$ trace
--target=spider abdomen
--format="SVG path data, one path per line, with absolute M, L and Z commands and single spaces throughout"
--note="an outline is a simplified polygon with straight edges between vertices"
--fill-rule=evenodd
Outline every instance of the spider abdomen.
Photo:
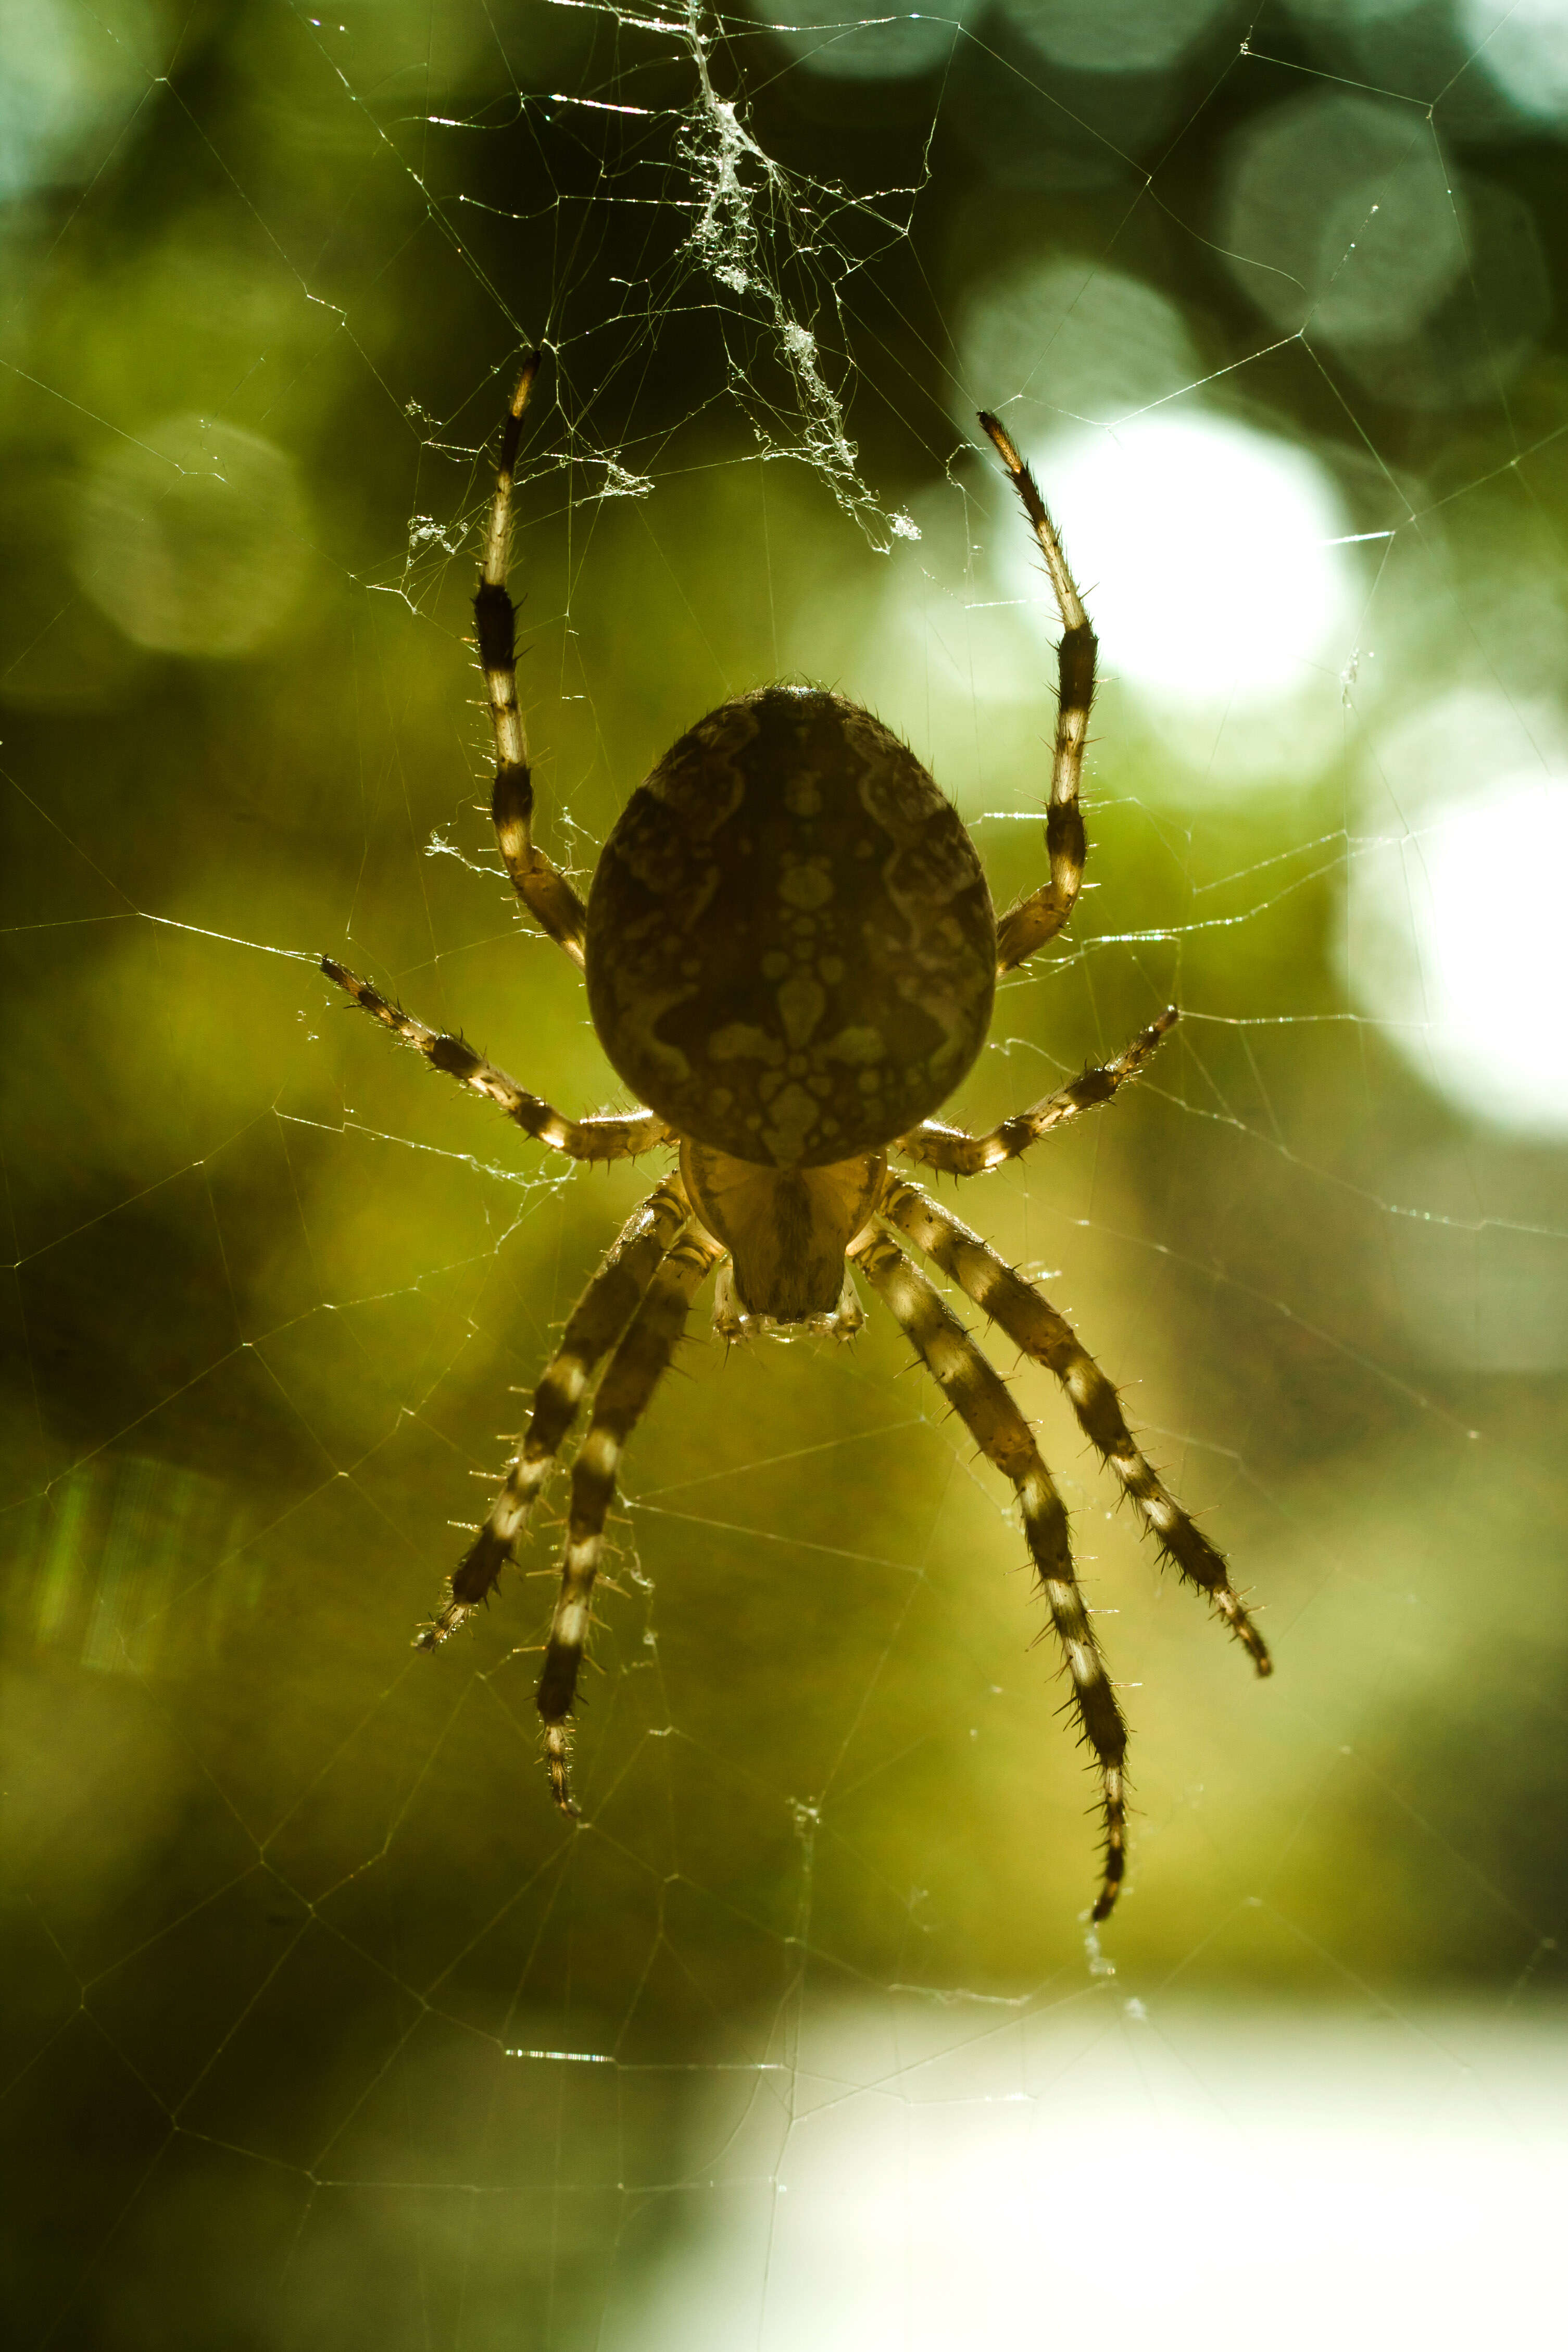
M 774 1167 L 823 1166 L 884 1145 L 934 1112 L 970 1068 L 989 1026 L 997 961 L 996 924 L 983 869 L 961 820 L 916 757 L 870 713 L 827 691 L 773 687 L 719 707 L 682 738 L 633 794 L 608 842 L 594 876 L 586 919 L 586 973 L 592 1020 L 613 1066 L 642 1100 L 685 1135 L 739 1160 Z

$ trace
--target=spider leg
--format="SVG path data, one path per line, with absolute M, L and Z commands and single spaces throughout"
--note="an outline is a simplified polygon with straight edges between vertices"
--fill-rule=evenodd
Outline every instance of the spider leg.
M 543 356 L 537 351 L 526 357 L 508 407 L 474 606 L 478 652 L 491 715 L 497 760 L 491 814 L 498 845 L 515 890 L 541 927 L 582 968 L 585 908 L 573 886 L 533 842 L 531 829 L 534 799 L 525 729 L 517 697 L 515 633 L 517 613 L 507 588 L 512 509 L 513 477 L 525 409 Z
M 1086 838 L 1079 801 L 1080 782 L 1095 680 L 1097 641 L 1062 551 L 1060 539 L 1031 472 L 1000 420 L 982 410 L 978 418 L 1009 474 L 1033 529 L 1051 583 L 1064 633 L 1058 647 L 1059 704 L 1046 830 L 1051 880 L 1011 909 L 998 926 L 998 975 L 1015 968 L 1062 929 L 1078 901 L 1086 856 Z
M 660 1264 L 690 1217 L 689 1205 L 677 1180 L 668 1179 L 634 1212 L 572 1310 L 558 1349 L 537 1385 L 528 1423 L 484 1525 L 448 1584 L 448 1599 L 414 1641 L 420 1650 L 435 1649 L 486 1601 L 513 1558 L 532 1508 L 556 1462 L 596 1366 L 626 1328 Z
M 575 1814 L 568 1774 L 569 1719 L 589 1629 L 591 1602 L 607 1515 L 615 1492 L 617 1465 L 629 1435 L 643 1413 L 685 1329 L 691 1300 L 706 1275 L 724 1253 L 697 1224 L 689 1223 L 659 1265 L 600 1383 L 591 1425 L 574 1461 L 570 1518 L 560 1585 L 536 1698 L 544 1725 L 546 1759 L 553 1796 L 562 1811 Z
M 1264 1641 L 1231 1583 L 1225 1559 L 1169 1493 L 1137 1445 L 1123 1414 L 1115 1388 L 1082 1345 L 1067 1321 L 1036 1287 L 1013 1269 L 983 1240 L 915 1184 L 894 1178 L 880 1208 L 1034 1360 L 1048 1367 L 1060 1381 L 1083 1432 L 1118 1478 L 1163 1552 L 1187 1582 L 1207 1594 L 1218 1612 L 1249 1654 L 1260 1676 L 1271 1674 L 1273 1664 Z
M 1137 1076 L 1180 1016 L 1173 1005 L 1134 1037 L 1122 1054 L 1105 1065 L 1087 1067 L 1076 1080 L 981 1136 L 929 1119 L 900 1139 L 894 1149 L 945 1173 L 967 1176 L 987 1171 L 1022 1152 L 1043 1135 L 1109 1102 L 1123 1085 Z
M 1101 1778 L 1105 1846 L 1103 1875 L 1092 1916 L 1103 1921 L 1113 1908 L 1124 1870 L 1126 1840 L 1124 1766 L 1128 1731 L 1073 1570 L 1066 1511 L 1030 1431 L 997 1372 L 927 1280 L 888 1234 L 873 1228 L 857 1238 L 849 1254 L 861 1264 L 988 1459 L 1013 1482 L 1020 1502 L 1024 1530 L 1063 1654 L 1083 1741 L 1095 1756 Z
M 429 1029 L 387 1000 L 374 987 L 330 958 L 322 957 L 319 968 L 365 1011 L 434 1066 L 495 1103 L 529 1136 L 579 1160 L 604 1161 L 631 1158 L 673 1139 L 665 1122 L 649 1111 L 571 1120 L 529 1092 L 456 1036 Z

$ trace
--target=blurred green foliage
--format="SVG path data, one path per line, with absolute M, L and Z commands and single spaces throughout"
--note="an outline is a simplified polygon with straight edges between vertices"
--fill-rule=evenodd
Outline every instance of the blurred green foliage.
M 815 469 L 763 461 L 758 415 L 799 438 L 765 309 L 702 274 L 688 247 L 695 65 L 689 45 L 606 11 L 208 5 L 116 21 L 140 61 L 117 113 L 5 215 L 7 2293 L 16 2342 L 114 2347 L 588 2344 L 668 2232 L 657 2191 L 680 2178 L 685 2072 L 785 2053 L 792 2001 L 923 1987 L 1065 1998 L 1090 1982 L 1079 1916 L 1093 1884 L 1087 1789 L 1007 1504 L 883 1319 L 850 1350 L 691 1342 L 627 1462 L 579 1751 L 585 1823 L 549 1810 L 536 1752 L 533 1683 L 561 1490 L 494 1610 L 435 1659 L 409 1654 L 526 1391 L 647 1170 L 569 1175 L 342 1008 L 313 970 L 325 949 L 571 1110 L 617 1100 L 578 982 L 517 918 L 486 838 L 486 741 L 465 636 L 485 450 L 516 353 L 553 354 L 521 491 L 514 584 L 526 595 L 520 673 L 553 852 L 584 872 L 627 791 L 701 709 L 774 675 L 810 674 L 874 700 L 922 750 L 950 722 L 877 646 L 874 618 L 894 565 Z M 1092 883 L 1071 941 L 999 999 L 994 1043 L 955 1109 L 989 1119 L 1046 1091 L 1175 997 L 1188 1016 L 1138 1092 L 988 1181 L 965 1211 L 1013 1258 L 1050 1274 L 1153 1447 L 1264 1604 L 1281 1672 L 1258 1688 L 1188 1598 L 1154 1579 L 1059 1398 L 1026 1370 L 1134 1724 L 1135 1875 L 1108 1945 L 1124 1988 L 1394 2000 L 1421 1983 L 1550 1984 L 1568 1881 L 1562 1377 L 1433 1362 L 1411 1336 L 1406 1172 L 1423 1152 L 1464 1151 L 1483 1203 L 1561 1229 L 1562 1157 L 1467 1126 L 1353 1013 L 1338 949 L 1361 739 L 1249 796 L 1111 680 L 1092 761 Z M 845 186 L 813 278 L 862 483 L 885 513 L 980 481 L 946 416 L 966 289 L 1019 254 L 1107 252 L 1179 306 L 1218 372 L 1269 341 L 1203 231 L 1224 142 L 1308 54 L 1215 79 L 1225 24 L 1166 75 L 1054 100 L 1006 22 L 946 77 L 830 84 L 738 23 L 711 45 L 751 137 L 799 188 Z M 1429 519 L 1377 573 L 1392 709 L 1443 683 L 1434 580 L 1472 600 L 1479 657 L 1540 685 L 1521 618 L 1560 593 L 1568 371 L 1548 341 L 1505 397 L 1431 411 L 1351 394 L 1301 345 L 1254 361 L 1213 397 L 1315 453 L 1368 532 L 1424 480 Z M 1034 699 L 971 713 L 978 749 L 951 775 L 1001 903 L 1040 873 L 1047 664 Z M 1561 283 L 1561 149 L 1499 132 L 1487 168 L 1533 206 Z M 513 2049 L 612 2056 L 602 2068 L 507 2058 Z

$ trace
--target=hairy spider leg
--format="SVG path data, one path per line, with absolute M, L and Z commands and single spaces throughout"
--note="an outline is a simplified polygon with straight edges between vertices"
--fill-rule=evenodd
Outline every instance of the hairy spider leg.
M 1088 1066 L 1076 1080 L 985 1134 L 977 1135 L 929 1119 L 900 1139 L 894 1149 L 945 1173 L 969 1176 L 987 1171 L 1019 1155 L 1044 1135 L 1109 1102 L 1123 1085 L 1136 1077 L 1180 1017 L 1173 1005 L 1136 1035 L 1120 1055 L 1105 1065 Z
M 525 411 L 543 355 L 536 350 L 525 358 L 507 411 L 474 606 L 478 653 L 492 719 L 497 763 L 492 799 L 492 819 L 499 848 L 515 890 L 543 929 L 581 968 L 584 962 L 585 907 L 569 880 L 533 842 L 531 830 L 534 799 L 525 729 L 517 696 L 515 633 L 517 612 L 507 588 L 511 528 L 514 471 Z
M 1066 1511 L 1030 1429 L 1000 1378 L 969 1334 L 891 1236 L 874 1228 L 856 1239 L 849 1254 L 861 1264 L 987 1458 L 1012 1482 L 1019 1498 L 1024 1531 L 1064 1657 L 1082 1739 L 1093 1753 L 1100 1771 L 1105 1847 L 1103 1882 L 1092 1913 L 1097 1922 L 1110 1916 L 1124 1870 L 1126 1847 L 1125 1764 L 1127 1728 L 1073 1569 Z
M 591 1423 L 573 1464 L 570 1520 L 559 1592 L 536 1703 L 545 1727 L 545 1751 L 552 1794 L 564 1812 L 576 1813 L 569 1780 L 569 1720 L 590 1625 L 591 1597 L 608 1512 L 614 1496 L 619 1460 L 630 1433 L 642 1418 L 685 1330 L 691 1301 L 705 1276 L 724 1253 L 695 1223 L 687 1224 L 658 1268 L 600 1384 Z
M 1014 968 L 1063 929 L 1079 898 L 1086 856 L 1086 837 L 1079 800 L 1080 782 L 1095 684 L 1097 641 L 1039 487 L 1009 433 L 997 417 L 982 410 L 978 418 L 1008 470 L 1030 521 L 1050 576 L 1063 630 L 1058 651 L 1058 711 L 1046 830 L 1051 880 L 1011 909 L 998 925 L 998 975 Z
M 664 1257 L 689 1219 L 691 1210 L 677 1179 L 663 1181 L 632 1214 L 573 1308 L 558 1349 L 536 1387 L 529 1420 L 484 1525 L 448 1582 L 448 1598 L 433 1620 L 416 1635 L 415 1648 L 434 1651 L 489 1598 L 504 1568 L 511 1562 L 535 1502 L 552 1471 L 598 1363 L 622 1335 Z
M 522 1087 L 459 1037 L 428 1028 L 383 997 L 374 987 L 330 958 L 322 957 L 319 968 L 366 1012 L 432 1065 L 469 1089 L 490 1099 L 533 1139 L 578 1160 L 601 1162 L 634 1157 L 673 1139 L 664 1121 L 650 1111 L 572 1120 Z
M 1272 1673 L 1270 1654 L 1230 1580 L 1226 1560 L 1166 1489 L 1129 1432 L 1114 1387 L 1080 1342 L 1067 1321 L 1037 1287 L 1012 1268 L 980 1237 L 917 1186 L 894 1177 L 884 1193 L 879 1208 L 1032 1359 L 1052 1371 L 1064 1390 L 1081 1427 L 1133 1501 L 1142 1520 L 1184 1580 L 1207 1595 L 1217 1612 L 1250 1655 L 1260 1676 Z

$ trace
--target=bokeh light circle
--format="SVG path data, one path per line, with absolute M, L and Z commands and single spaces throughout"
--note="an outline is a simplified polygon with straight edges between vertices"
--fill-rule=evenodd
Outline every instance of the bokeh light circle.
M 958 336 L 967 396 L 953 403 L 956 420 L 967 427 L 977 405 L 996 410 L 1015 404 L 1025 413 L 1014 417 L 1015 428 L 1034 433 L 1070 419 L 1111 423 L 1189 386 L 1204 371 L 1181 310 L 1145 280 L 1077 257 L 1060 257 L 1041 266 L 1032 256 L 978 282 L 967 301 Z
M 98 166 L 162 70 L 171 44 L 163 10 L 150 0 L 119 0 L 112 24 L 84 0 L 0 0 L 0 199 L 20 196 L 34 189 L 88 177 Z
M 1106 668 L 1166 706 L 1256 706 L 1274 700 L 1301 683 L 1304 669 L 1333 660 L 1351 608 L 1353 576 L 1341 540 L 1348 526 L 1332 483 L 1310 455 L 1281 440 L 1204 412 L 1161 410 L 1135 418 L 1113 433 L 1076 433 L 1029 451 L 1096 622 Z M 1009 529 L 998 536 L 999 565 L 1014 594 L 1029 598 L 1054 634 L 1054 616 L 1030 537 Z
M 230 657 L 251 653 L 273 635 L 293 607 L 302 582 L 306 555 L 304 504 L 290 461 L 273 443 L 235 426 L 184 415 L 168 419 L 118 446 L 96 469 L 86 485 L 74 562 L 79 584 L 128 639 L 152 650 L 194 656 Z
M 1175 65 L 1228 9 L 1229 0 L 1002 0 L 1002 13 L 1034 47 L 1058 65 L 1077 70 L 1109 74 L 1157 72 Z
M 1386 341 L 1413 331 L 1465 272 L 1463 202 L 1454 192 L 1430 125 L 1414 110 L 1363 94 L 1343 91 L 1299 97 L 1252 119 L 1230 144 L 1218 226 L 1228 265 L 1265 315 L 1288 331 L 1305 327 L 1333 342 Z
M 1515 1131 L 1568 1137 L 1568 1032 L 1561 1011 L 1568 993 L 1568 936 L 1562 919 L 1562 877 L 1568 869 L 1568 761 L 1543 772 L 1539 763 L 1479 780 L 1432 807 L 1407 835 L 1358 845 L 1351 866 L 1345 918 L 1347 970 L 1354 996 L 1405 1057 L 1458 1107 Z
M 922 11 L 898 0 L 862 21 L 835 0 L 780 0 L 777 6 L 752 2 L 756 15 L 809 72 L 831 80 L 904 79 L 937 70 L 948 62 L 966 18 L 977 13 L 976 0 L 951 0 L 938 11 Z
M 1458 15 L 1459 30 L 1481 69 L 1511 105 L 1526 117 L 1548 122 L 1568 121 L 1568 0 L 1460 0 Z

